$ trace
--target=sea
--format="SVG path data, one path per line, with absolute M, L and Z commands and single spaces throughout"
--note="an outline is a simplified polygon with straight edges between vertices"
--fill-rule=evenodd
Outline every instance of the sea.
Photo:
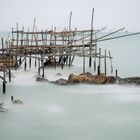
M 17 70 L 12 69 L 12 81 L 6 84 L 6 93 L 2 94 L 2 82 L 0 79 L 0 102 L 6 110 L 5 112 L 0 112 L 0 140 L 72 140 L 138 140 L 140 137 L 139 128 L 140 130 L 140 86 L 130 85 L 103 85 L 81 84 L 61 86 L 46 82 L 41 83 L 35 81 L 38 74 L 37 67 L 36 69 L 33 63 L 30 69 L 27 65 L 27 69 L 25 72 L 23 65 Z M 115 70 L 118 70 L 118 76 L 123 77 L 140 77 L 140 35 L 131 36 L 114 40 L 110 40 L 98 43 L 98 47 L 103 49 L 101 51 L 110 50 L 111 53 L 113 66 L 113 72 L 111 74 L 110 61 L 107 62 L 107 75 L 115 75 Z M 83 57 L 76 57 L 71 67 L 65 66 L 62 71 L 61 67 L 53 68 L 55 67 L 45 68 L 45 77 L 50 81 L 54 81 L 60 78 L 67 79 L 70 73 L 79 74 L 83 72 Z M 15 104 L 11 102 L 11 95 L 16 99 L 22 100 L 24 104 Z M 93 66 L 89 69 L 88 60 L 86 57 L 86 71 L 95 74 Z M 1 31 L 0 36 L 1 37 L 7 38 L 7 33 Z M 104 69 L 102 65 L 102 73 Z M 8 82 L 8 75 L 6 79 Z

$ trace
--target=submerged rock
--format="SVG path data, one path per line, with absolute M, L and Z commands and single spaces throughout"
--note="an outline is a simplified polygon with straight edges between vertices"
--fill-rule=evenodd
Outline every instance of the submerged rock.
M 62 76 L 62 74 L 60 73 L 56 73 L 56 76 Z
M 96 85 L 97 84 L 105 84 L 107 80 L 107 76 L 103 74 L 98 74 L 100 75 L 96 75 L 94 79 Z
M 61 79 L 56 80 L 55 83 L 59 85 L 67 85 L 68 84 L 68 80 L 64 79 L 61 78 Z
M 83 73 L 79 75 L 71 74 L 70 74 L 68 78 L 68 82 L 73 83 L 85 83 L 100 84 L 112 84 L 116 83 L 116 78 L 113 76 L 107 76 L 103 74 L 96 75 L 92 75 L 92 74 L 88 72 L 88 73 L 83 74 Z
M 106 84 L 115 84 L 117 81 L 116 77 L 112 76 L 107 76 Z
M 40 77 L 36 77 L 36 81 L 39 82 L 48 82 L 48 79 L 47 79 Z
M 80 83 L 85 82 L 90 83 L 94 81 L 94 76 L 89 73 L 85 73 L 84 75 L 83 73 L 79 75 L 71 74 L 70 74 L 68 78 L 68 82 L 73 83 Z
M 124 78 L 119 81 L 119 84 L 131 84 L 140 85 L 140 77 L 127 77 L 129 78 Z

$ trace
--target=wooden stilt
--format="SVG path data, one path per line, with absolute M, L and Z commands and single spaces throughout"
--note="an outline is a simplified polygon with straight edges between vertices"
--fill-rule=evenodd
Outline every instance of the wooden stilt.
M 90 51 L 89 63 L 89 67 L 91 67 L 92 61 L 92 47 L 93 33 L 93 20 L 94 12 L 94 8 L 92 9 L 92 13 L 91 26 L 91 31 L 90 44 L 90 49 L 89 47 Z
M 30 54 L 29 62 L 29 66 L 31 69 L 31 56 Z
M 118 76 L 118 70 L 115 70 L 115 75 L 117 79 Z
M 107 71 L 106 68 L 107 70 L 106 63 L 106 49 L 105 52 L 104 62 L 105 74 L 106 75 L 107 74 L 106 71 Z
M 7 93 L 6 92 L 6 84 L 3 80 L 3 94 Z
M 83 72 L 85 75 L 85 55 L 84 42 L 84 32 L 83 34 L 83 38 L 82 42 L 83 46 Z
M 97 75 L 100 75 L 100 68 L 99 64 L 97 68 L 98 72 Z
M 40 60 L 38 58 L 38 75 L 40 75 Z
M 11 70 L 9 66 L 9 82 L 11 82 Z
M 101 70 L 100 72 L 101 68 L 101 48 L 99 48 L 99 63 L 98 68 L 99 66 L 98 70 L 100 75 Z

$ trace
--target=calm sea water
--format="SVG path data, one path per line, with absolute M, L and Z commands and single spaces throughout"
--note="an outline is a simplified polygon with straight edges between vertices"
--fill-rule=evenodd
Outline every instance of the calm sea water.
M 12 82 L 7 84 L 7 90 L 6 94 L 2 94 L 2 81 L 0 81 L 0 102 L 4 102 L 4 107 L 8 110 L 4 113 L 0 112 L 0 139 L 3 140 L 52 140 L 133 140 L 138 140 L 140 136 L 139 130 L 140 128 L 140 87 L 132 86 L 104 85 L 92 85 L 84 84 L 76 85 L 60 86 L 48 83 L 38 83 L 35 81 L 37 73 L 37 69 L 32 67 L 32 69 L 28 68 L 25 72 L 22 66 L 18 71 L 12 71 L 13 77 Z M 118 69 L 119 74 L 121 77 L 134 76 L 140 76 L 140 70 L 139 54 L 140 50 L 140 36 L 127 37 L 128 38 L 105 42 L 98 45 L 106 49 L 111 50 L 113 57 L 114 69 Z M 74 65 L 70 69 L 65 66 L 63 71 L 61 68 L 45 68 L 45 77 L 52 81 L 62 77 L 67 78 L 70 73 L 74 73 L 78 74 L 82 72 L 82 58 L 78 58 L 74 61 Z M 12 104 L 9 97 L 13 95 L 15 99 L 20 99 L 25 103 L 21 105 Z M 93 68 L 89 69 L 87 64 L 86 71 L 93 73 Z M 57 76 L 56 73 L 61 73 L 63 76 Z M 108 74 L 110 74 L 110 68 L 108 68 Z

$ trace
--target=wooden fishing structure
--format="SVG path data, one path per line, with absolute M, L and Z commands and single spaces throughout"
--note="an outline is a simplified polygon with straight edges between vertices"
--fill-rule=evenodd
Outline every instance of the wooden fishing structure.
M 98 33 L 103 31 L 107 28 L 103 28 L 99 30 L 95 30 L 93 27 L 93 23 L 94 9 L 92 11 L 91 24 L 91 28 L 87 30 L 79 30 L 76 28 L 72 31 L 71 24 L 72 12 L 70 13 L 69 24 L 69 28 L 64 28 L 63 31 L 57 31 L 56 27 L 52 27 L 52 29 L 48 30 L 38 30 L 36 24 L 36 19 L 34 19 L 33 27 L 31 31 L 29 29 L 26 31 L 23 26 L 20 30 L 18 23 L 17 24 L 16 29 L 12 28 L 11 39 L 6 40 L 5 45 L 4 44 L 3 38 L 1 39 L 2 45 L 0 52 L 0 70 L 4 73 L 2 77 L 3 81 L 5 81 L 5 73 L 8 72 L 9 74 L 9 81 L 11 81 L 11 69 L 13 66 L 16 70 L 20 65 L 24 66 L 24 70 L 26 70 L 27 66 L 31 67 L 33 61 L 36 68 L 38 65 L 38 75 L 41 75 L 44 79 L 44 66 L 52 66 L 56 67 L 61 65 L 62 69 L 66 66 L 71 67 L 75 57 L 83 57 L 83 73 L 85 73 L 85 58 L 88 57 L 89 59 L 89 67 L 93 66 L 94 72 L 97 72 L 98 76 L 102 71 L 106 76 L 107 72 L 107 60 L 109 60 L 111 65 L 111 73 L 113 73 L 112 57 L 110 51 L 104 50 L 98 47 L 97 43 L 103 41 L 110 40 L 118 38 L 126 37 L 127 36 L 140 34 L 140 32 L 112 37 L 108 37 L 112 35 L 125 29 L 123 28 L 115 31 L 102 36 L 98 37 Z M 101 70 L 101 60 L 104 60 L 104 70 Z M 34 61 L 31 60 L 34 59 Z

